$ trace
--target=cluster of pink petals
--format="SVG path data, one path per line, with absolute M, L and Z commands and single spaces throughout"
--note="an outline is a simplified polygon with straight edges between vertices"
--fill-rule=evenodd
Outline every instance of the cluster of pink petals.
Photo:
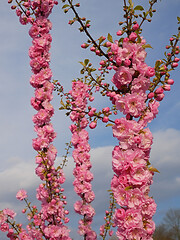
M 154 100 L 149 101 L 148 106 L 146 106 L 146 102 L 147 96 L 146 92 L 150 85 L 150 77 L 154 76 L 155 72 L 154 69 L 146 65 L 145 61 L 146 53 L 143 47 L 145 41 L 142 39 L 141 43 L 136 43 L 135 39 L 125 38 L 122 47 L 119 47 L 117 43 L 111 44 L 111 50 L 114 55 L 114 59 L 119 67 L 117 67 L 116 72 L 112 79 L 112 81 L 123 94 L 117 94 L 109 93 L 112 100 L 116 105 L 117 109 L 121 111 L 127 118 L 116 119 L 113 128 L 113 136 L 118 139 L 119 145 L 115 147 L 112 153 L 112 166 L 115 174 L 111 182 L 111 186 L 116 202 L 122 208 L 117 208 L 114 215 L 114 222 L 117 227 L 117 235 L 119 239 L 124 240 L 151 240 L 155 229 L 155 225 L 152 218 L 156 210 L 156 205 L 153 199 L 149 196 L 150 186 L 153 181 L 153 173 L 149 167 L 149 156 L 153 139 L 149 128 L 146 128 L 147 123 L 157 116 L 159 103 Z M 133 120 L 133 117 L 138 118 L 139 116 L 139 121 Z
M 90 157 L 89 150 L 90 152 L 90 147 L 88 143 L 89 137 L 88 132 L 84 129 L 88 126 L 88 121 L 85 116 L 84 111 L 86 110 L 87 100 L 90 97 L 88 93 L 88 86 L 81 81 L 77 81 L 72 83 L 72 91 L 70 91 L 72 98 L 71 104 L 72 106 L 72 111 L 70 116 L 72 121 L 75 123 L 70 126 L 70 129 L 72 133 L 72 137 L 71 141 L 74 147 L 73 156 L 75 163 L 75 167 L 73 173 L 75 179 L 73 183 L 75 192 L 80 196 L 82 200 L 76 202 L 74 205 L 75 212 L 83 216 L 83 218 L 79 222 L 79 234 L 84 236 L 86 240 L 93 240 L 97 239 L 96 233 L 91 229 L 91 225 L 95 211 L 93 207 L 89 204 L 94 200 L 95 195 L 92 189 L 91 181 L 93 180 L 93 175 L 90 171 L 91 167 Z
M 54 0 L 47 0 L 43 1 L 39 0 L 22 0 L 21 3 L 21 8 L 18 4 L 18 6 L 16 9 L 16 14 L 19 18 L 20 23 L 23 25 L 25 25 L 29 23 L 33 23 L 37 17 L 42 16 L 46 17 L 47 18 L 50 14 L 53 8 L 54 4 L 58 5 L 58 2 Z M 35 18 L 31 16 L 32 15 L 36 16 L 35 17 Z
M 111 188 L 117 203 L 122 208 L 115 210 L 114 221 L 117 227 L 117 235 L 119 238 L 124 240 L 129 239 L 137 239 L 135 240 L 145 239 L 150 240 L 155 229 L 155 226 L 152 217 L 156 210 L 156 205 L 153 199 L 148 196 L 150 189 L 150 185 L 152 184 L 153 172 L 148 169 L 149 160 L 149 155 L 152 143 L 152 134 L 148 128 L 143 129 L 142 125 L 133 120 L 128 120 L 124 118 L 116 119 L 116 123 L 113 127 L 113 136 L 119 140 L 119 145 L 115 147 L 112 154 L 113 158 L 112 162 L 113 170 L 115 173 L 111 183 Z
M 140 117 L 145 110 L 146 110 L 146 106 L 145 101 L 147 97 L 145 93 L 148 89 L 150 85 L 150 77 L 154 76 L 155 72 L 154 68 L 149 67 L 145 62 L 146 52 L 143 46 L 145 44 L 145 40 L 141 38 L 141 43 L 132 42 L 132 39 L 125 38 L 121 47 L 118 46 L 118 42 L 111 44 L 111 50 L 113 54 L 113 57 L 117 65 L 116 72 L 113 77 L 112 81 L 118 89 L 124 92 L 130 91 L 129 93 L 116 96 L 114 102 L 116 105 L 117 109 L 121 111 L 125 115 L 129 114 L 136 118 Z
M 33 44 L 29 51 L 29 55 L 31 59 L 30 64 L 34 74 L 30 80 L 31 85 L 35 88 L 35 96 L 31 100 L 31 104 L 38 112 L 34 115 L 33 120 L 35 126 L 34 128 L 37 133 L 37 138 L 33 140 L 33 148 L 37 151 L 42 151 L 36 158 L 36 162 L 38 165 L 36 169 L 36 173 L 40 178 L 41 180 L 46 182 L 46 184 L 41 184 L 37 190 L 37 198 L 41 203 L 41 211 L 36 216 L 37 225 L 40 225 L 45 236 L 54 239 L 70 239 L 69 234 L 69 230 L 62 224 L 67 222 L 70 220 L 65 215 L 69 213 L 63 208 L 66 203 L 66 198 L 63 194 L 64 189 L 62 189 L 60 185 L 64 183 L 65 179 L 62 169 L 55 169 L 54 164 L 57 152 L 55 147 L 51 144 L 56 136 L 56 134 L 51 123 L 51 118 L 54 113 L 54 109 L 50 102 L 53 99 L 52 94 L 54 87 L 50 81 L 52 76 L 52 73 L 49 67 L 50 57 L 49 51 L 50 49 L 52 38 L 49 32 L 52 26 L 51 22 L 47 18 L 47 17 L 51 11 L 53 2 L 48 0 L 42 2 L 40 10 L 41 14 L 36 18 L 29 32 L 30 35 L 33 39 Z M 33 238 L 37 232 L 33 233 Z M 33 232 L 33 227 L 30 232 Z

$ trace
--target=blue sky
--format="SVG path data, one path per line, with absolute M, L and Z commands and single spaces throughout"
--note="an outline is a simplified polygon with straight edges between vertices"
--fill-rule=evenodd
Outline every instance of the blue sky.
M 0 107 L 1 111 L 0 126 L 0 148 L 1 152 L 0 161 L 0 209 L 7 207 L 12 208 L 18 212 L 17 220 L 23 219 L 20 212 L 24 205 L 16 200 L 15 196 L 20 187 L 28 190 L 31 202 L 35 201 L 35 189 L 38 184 L 38 179 L 34 173 L 35 164 L 34 163 L 35 151 L 31 148 L 32 139 L 36 136 L 33 130 L 32 116 L 35 112 L 30 105 L 30 99 L 33 95 L 33 90 L 29 83 L 31 72 L 29 65 L 28 49 L 31 45 L 31 40 L 28 34 L 29 26 L 22 26 L 6 1 L 0 1 L 0 19 L 1 27 L 0 50 L 0 76 L 1 80 L 0 95 Z M 180 67 L 170 75 L 176 81 L 171 91 L 166 93 L 165 99 L 161 102 L 160 111 L 157 117 L 149 126 L 153 133 L 154 139 L 151 155 L 151 161 L 156 168 L 161 172 L 155 176 L 151 192 L 158 206 L 154 219 L 157 224 L 160 222 L 166 211 L 170 208 L 180 208 L 180 131 L 179 118 L 180 120 L 180 99 L 179 95 L 180 83 Z M 52 67 L 54 79 L 58 79 L 64 86 L 67 91 L 71 88 L 71 80 L 77 77 L 81 68 L 78 62 L 88 57 L 98 68 L 98 59 L 91 53 L 87 50 L 83 50 L 80 46 L 87 38 L 83 33 L 79 33 L 77 23 L 70 27 L 67 23 L 72 14 L 63 14 L 60 5 L 55 7 L 51 19 L 53 23 L 53 28 L 52 32 L 53 38 L 51 67 Z M 104 212 L 108 206 L 108 202 L 106 189 L 109 189 L 112 174 L 111 167 L 111 152 L 114 145 L 118 143 L 113 139 L 111 128 L 104 129 L 103 125 L 98 124 L 98 128 L 90 133 L 92 150 L 91 152 L 92 156 L 94 179 L 93 187 L 96 194 L 96 199 L 93 203 L 97 213 L 94 226 L 103 224 L 103 216 Z M 180 5 L 180 0 L 164 0 L 155 5 L 157 10 L 154 15 L 152 23 L 144 23 L 143 37 L 149 42 L 154 49 L 148 50 L 147 63 L 152 66 L 157 59 L 163 58 L 163 53 L 168 40 L 172 35 L 177 33 L 177 17 L 179 13 Z M 109 1 L 99 0 L 83 0 L 79 11 L 81 15 L 91 19 L 92 26 L 90 30 L 95 39 L 102 35 L 106 36 L 109 31 L 115 40 L 117 30 L 119 30 L 118 22 L 122 20 L 122 6 L 121 1 L 113 0 Z M 64 143 L 70 141 L 70 132 L 68 128 L 70 121 L 65 117 L 63 112 L 58 111 L 59 103 L 59 99 L 55 93 L 53 103 L 55 107 L 56 113 L 53 119 L 53 123 L 58 135 L 55 144 L 59 152 L 58 162 L 64 153 Z M 75 198 L 78 199 L 72 191 L 72 175 L 73 161 L 70 157 L 68 166 L 65 170 L 67 177 L 66 188 L 66 192 L 70 202 L 69 206 L 73 213 L 72 205 Z M 94 105 L 99 109 L 106 105 L 103 99 L 98 98 Z M 74 229 L 77 224 L 76 216 L 71 213 L 72 220 L 70 224 Z M 148 1 L 138 0 L 134 4 L 139 5 L 148 6 Z M 75 233 L 73 229 L 73 235 L 75 239 L 80 239 Z M 2 240 L 7 239 L 4 235 L 0 237 Z M 111 80 L 110 75 L 107 81 Z

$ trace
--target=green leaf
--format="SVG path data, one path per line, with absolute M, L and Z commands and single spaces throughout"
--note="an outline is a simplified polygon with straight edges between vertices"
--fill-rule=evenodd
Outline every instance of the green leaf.
M 161 61 L 157 60 L 155 64 L 155 66 L 156 70 L 161 64 Z
M 65 105 L 62 99 L 61 98 L 60 104 L 64 107 L 65 107 Z
M 110 34 L 109 32 L 107 38 L 109 41 L 109 42 L 113 43 L 113 40 L 111 35 Z
M 143 11 L 144 9 L 141 5 L 137 5 L 134 9 L 134 10 L 138 10 Z
M 153 13 L 151 12 L 149 12 L 150 17 L 154 16 L 153 15 Z
M 180 22 L 180 17 L 177 17 L 178 22 Z
M 145 44 L 141 46 L 145 49 L 146 48 L 151 48 L 153 47 L 149 44 Z
M 63 5 L 62 9 L 69 7 L 71 6 L 67 4 L 66 4 L 64 5 Z
M 105 126 L 106 127 L 113 126 L 115 125 L 110 123 Z
M 85 66 L 83 62 L 79 62 L 81 65 Z
M 85 59 L 84 62 L 84 63 L 86 67 L 89 62 L 89 59 Z
M 155 167 L 151 166 L 150 168 L 149 166 L 149 170 L 153 172 L 156 172 L 160 173 Z

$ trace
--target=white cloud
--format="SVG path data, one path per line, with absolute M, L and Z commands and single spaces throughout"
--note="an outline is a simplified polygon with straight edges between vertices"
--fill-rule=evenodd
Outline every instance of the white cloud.
M 6 193 L 6 192 L 10 193 L 14 193 L 17 189 L 17 191 L 21 188 L 27 189 L 32 187 L 33 186 L 37 185 L 37 178 L 34 173 L 35 164 L 33 163 L 34 160 L 31 161 L 33 162 L 28 161 L 29 162 L 24 162 L 23 160 L 16 158 L 13 160 L 14 159 L 9 160 L 9 167 L 3 171 L 0 172 L 0 181 L 1 183 L 0 188 L 0 192 Z

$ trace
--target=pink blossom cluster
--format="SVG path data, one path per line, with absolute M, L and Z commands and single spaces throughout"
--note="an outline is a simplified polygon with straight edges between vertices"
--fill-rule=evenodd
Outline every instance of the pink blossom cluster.
M 37 198 L 41 203 L 42 208 L 38 215 L 36 215 L 36 220 L 43 230 L 44 236 L 54 239 L 70 239 L 69 234 L 69 230 L 64 226 L 62 220 L 66 223 L 70 220 L 66 216 L 68 213 L 63 206 L 66 205 L 66 198 L 63 194 L 64 189 L 60 185 L 64 183 L 65 179 L 62 169 L 60 168 L 55 169 L 54 164 L 57 152 L 56 148 L 51 144 L 56 136 L 56 134 L 51 123 L 51 118 L 54 113 L 54 109 L 50 102 L 52 99 L 52 92 L 54 87 L 50 80 L 52 76 L 52 73 L 49 67 L 50 57 L 49 51 L 50 49 L 52 38 L 49 32 L 51 28 L 51 23 L 47 18 L 51 10 L 51 5 L 49 3 L 54 1 L 42 1 L 40 15 L 37 17 L 32 26 L 29 32 L 30 36 L 33 38 L 32 45 L 29 50 L 29 55 L 31 59 L 30 65 L 34 74 L 30 80 L 31 85 L 35 88 L 35 96 L 31 100 L 31 104 L 38 112 L 34 115 L 33 120 L 35 126 L 34 128 L 37 133 L 37 138 L 33 140 L 33 148 L 40 153 L 36 158 L 36 162 L 38 165 L 36 169 L 36 173 L 40 178 L 41 180 L 46 182 L 46 184 L 41 184 L 37 190 Z
M 131 38 L 125 38 L 123 42 L 122 47 L 119 47 L 117 42 L 111 45 L 111 50 L 113 54 L 113 59 L 115 60 L 117 67 L 115 68 L 116 72 L 113 77 L 112 81 L 115 85 L 122 93 L 127 93 L 116 96 L 115 102 L 117 109 L 121 111 L 125 115 L 129 114 L 133 117 L 137 118 L 141 116 L 146 107 L 145 101 L 147 97 L 146 92 L 150 85 L 150 77 L 154 76 L 155 72 L 154 68 L 149 67 L 145 62 L 146 52 L 142 45 L 146 44 L 144 39 L 141 40 L 141 43 L 132 42 Z
M 43 16 L 47 18 L 51 12 L 53 8 L 53 6 L 58 4 L 58 2 L 54 0 L 47 0 L 43 1 L 39 0 L 21 0 L 20 3 L 22 4 L 18 4 L 18 3 L 16 0 L 17 5 L 13 5 L 10 7 L 14 10 L 16 10 L 16 14 L 19 18 L 20 23 L 23 25 L 30 23 L 32 24 L 39 16 Z M 8 3 L 10 3 L 14 0 L 8 0 Z
M 71 141 L 74 147 L 73 153 L 72 153 L 75 163 L 75 167 L 73 173 L 75 179 L 73 183 L 75 192 L 81 197 L 81 200 L 77 201 L 74 205 L 75 212 L 83 216 L 83 218 L 79 222 L 79 234 L 84 236 L 86 240 L 93 240 L 97 239 L 96 233 L 91 229 L 91 225 L 95 212 L 94 208 L 90 204 L 94 199 L 95 195 L 92 189 L 91 181 L 93 180 L 93 174 L 90 172 L 91 166 L 89 150 L 90 152 L 90 146 L 88 143 L 89 137 L 88 132 L 84 129 L 88 126 L 88 121 L 85 115 L 84 111 L 86 110 L 87 100 L 90 97 L 88 91 L 88 86 L 81 81 L 77 81 L 72 83 L 72 91 L 70 91 L 72 98 L 71 104 L 72 106 L 72 111 L 70 115 L 71 120 L 75 123 L 70 126 L 70 129 L 72 133 Z
M 152 135 L 149 129 L 145 128 L 134 120 L 128 120 L 124 118 L 116 119 L 113 128 L 113 136 L 119 140 L 119 145 L 114 148 L 112 155 L 113 156 L 112 163 L 113 170 L 115 173 L 111 183 L 111 188 L 114 194 L 117 204 L 121 206 L 121 209 L 116 210 L 114 218 L 115 223 L 118 227 L 117 234 L 118 238 L 123 240 L 130 239 L 137 239 L 135 240 L 145 239 L 150 240 L 155 229 L 155 226 L 152 217 L 156 210 L 156 205 L 153 199 L 148 195 L 152 182 L 153 172 L 149 168 L 149 155 L 152 143 Z
M 113 54 L 113 58 L 116 63 L 115 72 L 112 81 L 118 89 L 120 93 L 118 94 L 114 92 L 108 94 L 112 101 L 116 106 L 127 118 L 116 119 L 113 128 L 113 136 L 118 139 L 119 145 L 115 147 L 112 153 L 112 166 L 115 174 L 111 182 L 111 187 L 117 204 L 122 207 L 116 210 L 114 216 L 114 222 L 117 227 L 117 235 L 119 239 L 124 240 L 128 239 L 129 240 L 151 240 L 155 229 L 155 225 L 152 218 L 156 210 L 156 204 L 154 201 L 148 194 L 150 190 L 150 186 L 153 182 L 152 178 L 154 173 L 149 166 L 149 158 L 152 142 L 152 135 L 148 127 L 146 128 L 147 123 L 151 121 L 155 118 L 158 111 L 159 101 L 158 103 L 155 99 L 150 101 L 146 107 L 147 96 L 146 92 L 149 88 L 150 84 L 150 77 L 154 76 L 155 72 L 154 68 L 149 67 L 145 62 L 146 52 L 143 46 L 145 44 L 145 40 L 141 38 L 141 43 L 136 43 L 137 34 L 133 33 L 129 37 L 124 39 L 122 46 L 118 46 L 118 41 L 111 45 L 111 50 Z M 137 122 L 133 118 L 140 118 Z

